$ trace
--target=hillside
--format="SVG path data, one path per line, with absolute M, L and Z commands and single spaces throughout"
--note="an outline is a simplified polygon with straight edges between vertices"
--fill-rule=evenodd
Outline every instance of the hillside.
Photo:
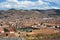
M 21 19 L 25 19 L 23 20 L 28 19 L 32 19 L 30 18 L 35 19 L 45 18 L 44 17 L 46 18 L 47 17 L 50 18 L 48 17 L 59 18 L 60 16 L 60 9 L 56 9 L 44 10 L 36 10 L 38 9 L 34 10 L 13 10 L 11 9 L 6 11 L 2 10 L 0 12 L 0 19 L 7 20 L 12 19 L 10 20 Z

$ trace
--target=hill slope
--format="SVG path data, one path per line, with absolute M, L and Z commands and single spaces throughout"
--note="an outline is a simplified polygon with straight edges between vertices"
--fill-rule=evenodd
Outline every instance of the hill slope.
M 45 17 L 54 17 L 55 18 L 60 17 L 60 9 L 52 9 L 48 10 L 9 10 L 5 11 L 1 10 L 0 13 L 0 19 L 6 20 L 9 19 L 13 19 L 11 20 L 16 19 L 28 19 L 32 18 L 33 19 L 37 19 Z

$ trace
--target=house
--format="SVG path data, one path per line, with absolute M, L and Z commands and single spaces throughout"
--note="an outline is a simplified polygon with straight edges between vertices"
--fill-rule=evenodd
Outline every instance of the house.
M 2 28 L 0 28 L 0 34 L 4 33 L 4 29 Z
M 13 28 L 11 26 L 9 29 L 11 34 L 12 33 L 13 34 L 15 32 Z
M 60 24 L 48 23 L 44 23 L 43 25 L 47 26 L 45 27 L 55 28 L 59 28 L 60 30 Z
M 9 22 L 9 26 L 11 26 L 15 27 L 16 26 L 16 22 Z
M 0 27 L 0 36 L 5 37 L 15 37 L 15 33 L 14 35 L 15 31 L 14 28 L 10 27 L 11 28 L 6 28 Z

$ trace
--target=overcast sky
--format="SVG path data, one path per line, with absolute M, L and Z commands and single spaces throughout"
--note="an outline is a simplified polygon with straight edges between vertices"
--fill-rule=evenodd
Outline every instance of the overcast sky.
M 60 0 L 0 0 L 0 10 L 3 10 L 1 9 L 5 10 L 13 8 L 18 9 L 60 9 Z

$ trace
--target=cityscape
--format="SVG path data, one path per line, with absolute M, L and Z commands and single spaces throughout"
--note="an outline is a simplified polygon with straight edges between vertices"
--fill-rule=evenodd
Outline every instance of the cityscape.
M 0 0 L 0 40 L 60 40 L 60 0 Z

